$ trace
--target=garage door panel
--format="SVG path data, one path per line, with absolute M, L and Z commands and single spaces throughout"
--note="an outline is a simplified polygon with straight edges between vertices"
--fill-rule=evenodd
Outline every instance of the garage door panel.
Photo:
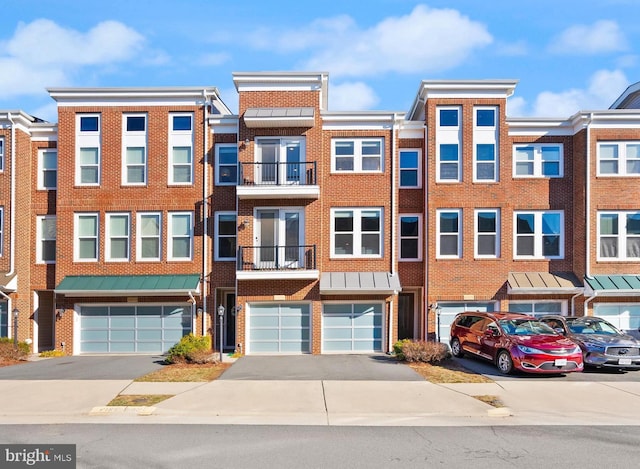
M 379 329 L 367 328 L 357 328 L 353 330 L 353 337 L 355 340 L 362 339 L 381 339 L 381 332 Z
M 324 337 L 328 340 L 335 340 L 346 339 L 351 340 L 352 336 L 352 332 L 350 328 L 349 329 L 345 328 L 325 328 L 325 332 Z
M 344 341 L 334 341 L 328 342 L 324 344 L 324 351 L 331 352 L 340 352 L 352 349 L 352 340 L 346 340 Z
M 157 353 L 157 350 L 166 349 L 168 344 L 164 344 L 161 342 L 139 342 L 135 345 L 137 345 L 137 353 Z
M 373 350 L 380 350 L 382 345 L 380 341 L 354 341 L 353 350 L 361 352 L 369 352 Z
M 86 341 L 108 341 L 109 334 L 107 329 L 99 330 L 95 330 L 85 329 L 81 331 L 81 340 Z
M 161 330 L 153 329 L 148 330 L 140 329 L 136 331 L 136 339 L 139 341 L 161 341 L 163 338 L 163 334 Z M 178 339 L 179 341 L 182 335 Z
M 339 327 L 351 327 L 352 323 L 352 319 L 350 313 L 345 314 L 337 314 L 325 315 L 323 319 L 324 319 L 324 324 L 326 328 Z
M 265 342 L 255 341 L 257 342 L 252 342 L 251 347 L 252 353 L 279 353 L 279 344 L 273 341 L 269 342 Z
M 309 336 L 308 331 L 304 331 L 299 329 L 283 329 L 280 333 L 280 337 L 282 341 L 309 341 Z
M 135 350 L 135 345 L 131 342 L 116 342 L 110 341 L 110 352 L 117 353 L 135 353 L 136 349 Z
M 335 304 L 329 303 L 323 305 L 323 351 L 328 352 L 376 352 L 382 350 L 383 305 L 378 303 L 349 303 Z
M 302 353 L 308 351 L 309 347 L 308 342 L 281 342 L 280 347 L 280 352 L 289 353 Z
M 133 342 L 135 339 L 135 332 L 132 330 L 118 330 L 110 329 L 109 340 L 114 341 L 122 341 Z
M 105 341 L 106 342 L 92 342 L 83 344 L 82 352 L 87 353 L 109 353 L 109 343 Z
M 249 353 L 302 353 L 309 352 L 310 338 L 310 305 L 296 303 L 282 304 L 270 304 L 250 305 L 249 310 Z
M 135 317 L 111 317 L 110 326 L 113 328 L 129 328 L 131 329 L 135 327 Z

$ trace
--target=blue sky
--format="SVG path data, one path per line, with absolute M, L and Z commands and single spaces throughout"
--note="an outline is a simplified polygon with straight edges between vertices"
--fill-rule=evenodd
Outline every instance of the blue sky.
M 237 100 L 231 72 L 272 71 L 329 71 L 329 110 L 408 111 L 422 79 L 518 79 L 515 95 L 509 101 L 509 116 L 568 117 L 579 110 L 605 109 L 631 84 L 640 80 L 640 3 L 636 0 L 421 0 L 342 0 L 338 2 L 179 0 L 119 0 L 84 2 L 77 0 L 36 0 L 5 5 L 0 20 L 0 110 L 20 109 L 55 123 L 55 102 L 49 98 L 46 87 L 195 86 L 217 86 L 229 108 L 236 112 Z

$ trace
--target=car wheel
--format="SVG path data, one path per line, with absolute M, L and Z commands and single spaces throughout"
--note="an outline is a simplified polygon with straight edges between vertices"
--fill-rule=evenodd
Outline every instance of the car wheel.
M 513 361 L 509 352 L 505 350 L 501 350 L 498 354 L 496 361 L 497 367 L 501 373 L 505 374 L 510 374 L 513 370 Z
M 454 338 L 451 342 L 451 346 L 452 354 L 454 357 L 461 358 L 465 355 L 463 351 L 460 343 L 458 339 Z

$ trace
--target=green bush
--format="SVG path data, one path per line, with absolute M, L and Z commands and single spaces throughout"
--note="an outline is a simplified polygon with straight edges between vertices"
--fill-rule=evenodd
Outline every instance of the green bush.
M 24 342 L 18 342 L 17 346 L 17 350 L 14 350 L 14 342 L 12 338 L 2 337 L 0 340 L 0 358 L 18 360 L 26 360 L 29 355 L 31 350 L 30 345 Z
M 421 341 L 416 341 L 405 339 L 395 343 L 393 347 L 396 357 L 400 360 L 410 362 L 421 362 L 433 364 L 437 364 L 451 357 L 449 349 L 447 345 L 441 342 Z
M 208 336 L 197 336 L 190 334 L 182 337 L 180 341 L 170 348 L 165 359 L 167 363 L 203 363 L 206 361 L 205 357 L 211 355 L 211 338 Z

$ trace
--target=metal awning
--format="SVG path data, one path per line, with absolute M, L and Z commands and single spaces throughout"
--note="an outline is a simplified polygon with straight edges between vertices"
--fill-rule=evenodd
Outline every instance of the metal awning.
M 640 275 L 595 275 L 591 277 L 585 277 L 586 288 L 585 289 L 585 295 L 590 296 L 594 295 L 599 296 L 640 296 Z
M 297 127 L 312 127 L 314 124 L 315 111 L 313 107 L 287 107 L 285 108 L 249 108 L 245 111 L 244 116 L 245 125 L 249 128 Z
M 0 291 L 7 292 L 15 292 L 17 289 L 17 274 L 13 273 L 12 275 L 7 276 L 8 273 L 0 272 Z
M 329 295 L 347 295 L 345 294 L 360 295 L 372 294 L 375 295 L 387 295 L 396 294 L 401 291 L 401 287 L 398 275 L 387 272 L 326 272 L 321 274 L 320 283 L 320 294 Z
M 535 295 L 540 294 L 573 294 L 582 293 L 584 289 L 583 285 L 575 274 L 571 272 L 510 272 L 508 275 L 508 294 L 531 294 Z
M 70 296 L 164 296 L 199 295 L 200 274 L 176 274 L 174 275 L 94 275 L 66 276 L 55 289 L 55 293 Z

